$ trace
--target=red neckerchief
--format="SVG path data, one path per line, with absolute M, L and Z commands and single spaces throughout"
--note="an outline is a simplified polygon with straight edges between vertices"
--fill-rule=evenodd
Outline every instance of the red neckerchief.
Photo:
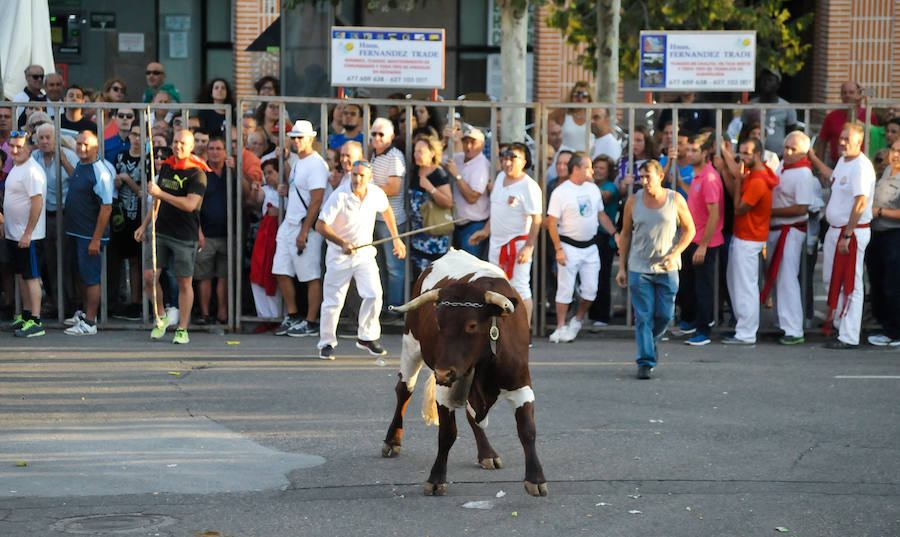
M 812 165 L 810 161 L 809 161 L 807 157 L 803 157 L 802 159 L 797 162 L 793 164 L 783 164 L 783 172 L 791 169 L 804 167 L 812 170 Z
M 769 229 L 776 230 L 780 230 L 780 234 L 768 268 L 766 274 L 764 287 L 760 294 L 760 303 L 765 303 L 770 291 L 776 280 L 783 254 L 784 245 L 791 228 L 796 228 L 805 233 L 807 228 L 807 223 L 805 221 L 773 227 Z
M 508 279 L 512 279 L 517 257 L 517 253 L 516 242 L 522 240 L 527 240 L 529 235 L 523 235 L 514 238 L 506 244 L 502 246 L 499 255 L 498 264 L 503 269 L 506 274 Z
M 199 157 L 191 153 L 187 158 L 179 161 L 174 155 L 165 160 L 162 164 L 167 164 L 174 170 L 184 170 L 192 168 L 199 168 L 206 172 L 212 172 L 212 169 L 208 166 L 206 162 Z

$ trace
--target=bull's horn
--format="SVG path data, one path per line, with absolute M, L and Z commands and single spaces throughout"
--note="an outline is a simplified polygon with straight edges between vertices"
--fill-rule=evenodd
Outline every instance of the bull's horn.
M 494 304 L 501 308 L 506 314 L 512 314 L 514 311 L 514 306 L 510 300 L 505 296 L 496 292 L 487 290 L 485 293 L 485 302 L 489 304 Z
M 438 299 L 439 289 L 433 289 L 426 292 L 411 300 L 407 303 L 399 306 L 389 306 L 389 310 L 404 313 L 419 308 L 427 303 L 434 302 Z

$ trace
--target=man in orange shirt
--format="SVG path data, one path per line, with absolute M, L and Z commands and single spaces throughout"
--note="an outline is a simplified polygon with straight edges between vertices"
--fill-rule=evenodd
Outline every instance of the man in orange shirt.
M 759 322 L 759 256 L 768 240 L 773 188 L 778 184 L 778 178 L 762 159 L 762 145 L 759 139 L 751 138 L 739 145 L 739 164 L 734 157 L 729 144 L 723 144 L 722 153 L 728 169 L 723 174 L 725 185 L 734 200 L 735 215 L 726 276 L 728 289 L 731 299 L 733 314 L 737 322 L 734 336 L 724 339 L 722 343 L 737 345 L 755 345 Z

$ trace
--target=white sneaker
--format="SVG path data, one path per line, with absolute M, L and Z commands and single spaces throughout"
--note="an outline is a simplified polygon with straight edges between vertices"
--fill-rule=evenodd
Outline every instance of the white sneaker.
M 557 327 L 554 331 L 549 337 L 549 343 L 560 343 L 562 338 L 564 337 L 567 331 L 567 325 L 562 325 Z
M 873 345 L 878 346 L 891 346 L 893 347 L 900 346 L 900 340 L 893 340 L 889 337 L 884 334 L 878 334 L 876 335 L 872 335 L 867 338 L 868 342 Z
M 564 328 L 567 330 L 561 335 L 559 342 L 564 343 L 572 342 L 577 336 L 581 329 L 583 325 L 583 321 L 578 321 L 574 316 Z
M 82 317 L 77 323 L 63 331 L 65 334 L 77 336 L 92 335 L 97 335 L 97 328 L 96 324 L 90 326 Z
M 164 309 L 168 318 L 168 322 L 167 327 L 173 327 L 178 325 L 179 319 L 179 311 L 177 307 L 171 306 Z
M 64 320 L 64 324 L 67 326 L 73 326 L 77 324 L 79 320 L 84 319 L 85 313 L 81 310 L 77 310 L 72 317 Z
M 550 336 L 550 343 L 564 343 L 572 340 L 566 340 L 569 330 L 569 325 L 565 324 L 557 327 Z

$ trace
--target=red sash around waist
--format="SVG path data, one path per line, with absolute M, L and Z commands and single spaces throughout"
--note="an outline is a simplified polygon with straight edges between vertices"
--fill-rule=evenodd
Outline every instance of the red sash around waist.
M 508 279 L 512 279 L 517 257 L 517 252 L 516 241 L 528 240 L 528 235 L 523 235 L 514 238 L 510 241 L 502 246 L 500 251 L 498 260 L 499 266 L 503 269 L 506 274 Z
M 854 233 L 850 236 L 848 247 L 849 251 L 846 255 L 841 253 L 836 243 L 827 302 L 829 310 L 827 318 L 822 328 L 824 334 L 830 337 L 833 326 L 833 322 L 836 316 L 842 317 L 847 309 L 850 295 L 853 291 L 855 286 L 855 272 L 856 268 L 857 240 Z M 843 309 L 838 316 L 837 309 L 839 300 L 842 290 L 844 298 Z M 856 229 L 869 228 L 869 223 L 856 225 Z M 846 226 L 842 226 L 840 235 L 845 234 Z M 838 226 L 830 226 L 836 228 Z
M 760 294 L 760 303 L 765 303 L 770 291 L 776 280 L 782 258 L 786 240 L 791 228 L 795 228 L 805 233 L 807 230 L 807 225 L 806 221 L 799 222 L 777 226 L 771 226 L 770 231 L 780 231 L 779 237 L 774 252 L 771 253 L 771 260 L 768 268 L 766 274 L 764 287 Z

